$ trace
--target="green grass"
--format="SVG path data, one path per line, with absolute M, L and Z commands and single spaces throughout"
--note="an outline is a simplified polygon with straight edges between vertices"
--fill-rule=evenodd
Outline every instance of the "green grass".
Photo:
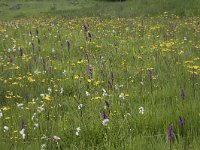
M 4 1 L 0 2 L 1 12 L 1 19 L 9 19 L 25 17 L 38 16 L 44 15 L 44 14 L 48 13 L 57 14 L 57 12 L 65 10 L 66 11 L 77 10 L 85 8 L 90 7 L 93 5 L 93 2 L 87 3 L 87 2 L 83 0 L 77 1 L 69 1 L 59 0 L 55 2 L 53 1 L 11 1 L 10 2 Z M 16 8 L 17 6 L 18 4 L 20 8 L 18 9 Z
M 199 0 L 168 0 L 128 0 L 125 2 L 110 2 L 94 0 L 76 0 L 78 1 L 70 0 L 60 0 L 56 1 L 46 0 L 35 1 L 37 0 L 23 1 L 12 1 L 14 0 L 9 1 L 1 0 L 0 3 L 1 12 L 0 19 L 3 20 L 25 17 L 39 16 L 48 15 L 56 15 L 68 17 L 96 16 L 113 17 L 113 16 L 120 17 L 118 16 L 125 17 L 146 16 L 150 15 L 151 16 L 155 16 L 164 12 L 168 12 L 171 14 L 176 14 L 180 16 L 191 16 L 200 14 L 199 8 L 200 4 Z M 19 5 L 19 9 L 17 9 L 17 5 Z
M 50 149 L 120 149 L 151 150 L 170 149 L 170 143 L 168 139 L 168 128 L 173 123 L 173 130 L 172 149 L 187 149 L 198 150 L 200 146 L 200 109 L 200 46 L 199 42 L 200 36 L 198 0 L 189 1 L 171 0 L 131 0 L 124 2 L 88 1 L 84 0 L 76 1 L 69 0 L 49 1 L 26 1 L 0 0 L 0 108 L 0 149 L 25 149 L 29 150 Z M 102 124 L 104 112 L 108 117 L 109 121 L 106 127 Z M 181 115 L 184 119 L 184 128 L 180 127 L 178 120 Z M 61 138 L 57 143 L 53 139 L 55 135 Z M 25 138 L 19 133 L 25 128 Z M 81 129 L 77 137 L 76 132 L 78 127 Z M 108 100 L 110 107 L 105 107 Z M 141 107 L 145 110 L 141 113 Z M 67 40 L 70 44 L 69 48 Z
M 165 13 L 156 17 L 116 18 L 109 18 L 89 17 L 69 19 L 61 17 L 42 17 L 5 21 L 1 21 L 1 61 L 0 65 L 1 103 L 0 108 L 4 115 L 0 119 L 0 125 L 1 149 L 39 149 L 43 143 L 49 149 L 103 149 L 169 149 L 169 143 L 167 139 L 167 132 L 169 125 L 173 124 L 174 130 L 173 149 L 181 149 L 183 144 L 178 120 L 179 116 L 183 116 L 185 120 L 184 129 L 184 144 L 187 149 L 199 149 L 199 117 L 200 97 L 199 93 L 200 73 L 199 60 L 200 53 L 198 21 L 200 17 L 189 17 L 183 18 Z M 108 126 L 103 126 L 101 115 L 104 111 L 109 117 Z M 85 33 L 83 26 L 84 22 L 89 24 L 89 31 L 92 35 L 91 42 L 87 33 Z M 21 129 L 22 119 L 25 123 L 25 132 L 26 136 L 24 140 L 19 132 Z M 92 67 L 93 76 L 91 80 L 88 68 L 89 63 Z M 62 139 L 56 144 L 53 140 L 54 134 Z M 75 135 L 77 126 L 81 128 L 80 135 Z M 106 99 L 110 104 L 110 108 L 104 109 Z M 147 74 L 152 69 L 152 82 Z M 144 115 L 139 112 L 139 107 L 144 107 Z M 70 48 L 68 51 L 66 40 L 70 40 Z M 186 93 L 184 99 L 180 95 L 182 90 Z M 9 130 L 4 132 L 4 126 L 8 126 Z M 77 108 L 80 104 L 84 106 L 81 110 Z M 106 90 L 107 95 L 103 95 L 103 89 Z M 34 127 L 37 122 L 40 127 Z M 89 55 L 89 62 L 85 56 Z M 16 105 L 23 104 L 23 108 Z M 112 80 L 111 73 L 115 74 Z M 40 94 L 49 94 L 44 97 Z M 47 138 L 41 139 L 44 134 Z M 86 91 L 91 94 L 86 96 Z M 45 108 L 40 113 L 41 107 Z M 34 43 L 34 49 L 31 44 Z

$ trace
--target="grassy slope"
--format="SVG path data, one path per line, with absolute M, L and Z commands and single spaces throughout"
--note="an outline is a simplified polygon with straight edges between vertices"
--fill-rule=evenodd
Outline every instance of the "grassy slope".
M 200 15 L 200 10 L 198 9 L 200 5 L 200 0 L 190 0 L 192 1 L 184 0 L 169 0 L 171 1 L 165 0 L 129 0 L 125 2 L 119 3 L 121 2 L 107 2 L 103 1 L 83 0 L 60 0 L 56 1 L 46 0 L 31 0 L 27 1 L 21 0 L 13 1 L 15 0 L 4 1 L 6 0 L 0 0 L 0 19 L 10 19 L 24 17 L 33 16 L 37 16 L 47 14 L 56 15 L 71 16 L 69 17 L 78 16 L 124 16 L 122 17 L 131 16 L 157 15 L 161 14 L 166 11 L 168 12 L 177 14 L 183 16 Z M 17 4 L 20 4 L 20 9 L 17 9 Z

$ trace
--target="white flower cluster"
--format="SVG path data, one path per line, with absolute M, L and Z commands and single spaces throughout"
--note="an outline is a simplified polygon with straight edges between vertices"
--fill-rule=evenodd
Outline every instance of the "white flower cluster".
M 139 108 L 139 113 L 144 114 L 144 108 L 142 107 Z
M 80 128 L 79 126 L 77 129 L 76 127 L 76 134 L 75 132 L 76 136 L 79 136 L 79 133 L 81 129 Z
M 24 138 L 25 140 L 26 135 L 25 132 L 25 128 L 22 128 L 19 133 L 21 134 L 23 140 Z
M 109 119 L 107 118 L 103 120 L 102 123 L 103 126 L 107 126 L 109 122 Z
M 58 143 L 61 139 L 61 138 L 55 135 L 54 137 L 53 135 L 53 141 L 56 142 L 57 145 Z

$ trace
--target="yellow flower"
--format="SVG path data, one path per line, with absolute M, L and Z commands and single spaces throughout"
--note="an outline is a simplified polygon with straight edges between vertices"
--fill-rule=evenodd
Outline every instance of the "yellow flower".
M 79 79 L 79 75 L 75 75 L 74 78 L 75 79 Z
M 11 117 L 6 117 L 5 120 L 9 120 L 10 118 Z
M 93 84 L 96 86 L 98 86 L 100 83 L 100 81 L 97 81 Z
M 186 64 L 195 63 L 193 61 L 187 61 L 183 62 Z
M 1 108 L 3 109 L 1 110 L 6 111 L 10 109 L 10 107 L 7 107 L 5 106 Z
M 23 98 L 21 96 L 17 95 L 16 94 L 16 98 Z
M 17 66 L 14 68 L 18 70 L 18 69 L 21 67 Z
M 98 96 L 93 99 L 97 100 L 102 98 Z
M 96 48 L 101 48 L 101 46 L 100 45 L 96 45 Z
M 87 80 L 89 84 L 92 80 L 90 79 L 89 79 Z
M 43 97 L 43 101 L 44 100 L 50 101 L 51 99 L 52 98 L 48 95 L 47 95 Z
M 34 82 L 35 80 L 35 78 L 34 80 L 32 76 L 29 76 L 28 79 L 29 82 Z
M 184 53 L 185 52 L 181 51 L 178 53 L 180 55 Z
M 28 104 L 32 105 L 36 103 L 35 101 L 30 101 L 32 102 L 28 102 Z
M 195 58 L 192 60 L 196 61 L 200 59 L 200 58 L 196 57 L 198 58 Z
M 152 76 L 152 79 L 155 80 L 156 80 L 156 76 Z
M 130 95 L 128 93 L 124 95 L 127 97 Z
M 6 95 L 5 98 L 10 99 L 13 97 L 11 96 Z
M 19 77 L 15 79 L 20 80 L 23 79 L 21 78 L 23 77 Z
M 87 64 L 87 60 L 80 60 L 82 61 L 77 61 L 77 64 Z
M 150 67 L 148 68 L 146 69 L 148 70 L 153 70 L 155 68 Z
M 193 66 L 194 69 L 200 69 L 200 66 Z
M 0 33 L 6 32 L 6 29 L 0 28 Z
M 187 66 L 188 68 L 197 70 L 200 69 L 200 66 Z

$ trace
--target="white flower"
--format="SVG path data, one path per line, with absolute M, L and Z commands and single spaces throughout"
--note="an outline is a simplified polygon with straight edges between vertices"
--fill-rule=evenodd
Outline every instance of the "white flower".
M 142 85 L 144 85 L 144 82 L 142 81 L 139 83 Z
M 130 117 L 130 113 L 128 113 L 124 115 L 124 117 L 126 120 L 129 115 Z
M 58 141 L 62 139 L 61 138 L 57 136 L 53 136 L 53 141 L 57 143 L 58 145 Z
M 36 116 L 36 113 L 34 113 L 32 117 L 32 122 Z
M 76 136 L 79 136 L 79 132 L 77 130 L 76 132 Z
M 3 117 L 3 113 L 1 109 L 0 112 L 0 118 Z
M 38 71 L 38 70 L 37 68 L 34 72 L 35 75 L 37 75 L 42 72 Z
M 109 119 L 107 118 L 103 120 L 102 123 L 103 126 L 107 126 L 109 121 Z
M 14 43 L 12 50 L 13 48 L 13 52 L 17 51 L 16 50 L 16 45 Z
M 46 144 L 42 144 L 41 146 L 41 150 L 45 150 L 46 146 Z
M 40 94 L 41 97 L 44 98 L 46 94 Z
M 60 91 L 61 95 L 64 91 L 63 88 L 61 88 Z
M 122 83 L 120 86 L 119 84 L 119 88 L 122 88 L 123 87 Z
M 104 60 L 104 58 L 105 57 L 101 56 L 101 60 Z
M 187 37 L 184 37 L 184 41 L 188 40 L 187 39 Z
M 42 107 L 44 107 L 44 104 L 42 105 L 39 107 L 38 107 L 37 111 L 40 113 L 46 109 Z
M 38 123 L 34 123 L 34 130 L 39 127 L 39 124 Z
M 86 92 L 86 96 L 90 96 L 90 94 L 87 90 Z
M 42 138 L 41 136 L 41 140 L 46 139 L 47 139 L 46 135 L 43 134 Z
M 52 49 L 52 53 L 55 53 L 55 49 L 53 47 Z
M 49 86 L 48 91 L 50 95 L 52 92 L 52 90 Z
M 17 103 L 17 107 L 23 109 L 24 104 L 22 103 Z
M 103 90 L 103 94 L 101 95 L 106 96 L 107 96 L 107 93 L 105 89 L 101 89 Z
M 26 135 L 25 134 L 25 129 L 23 127 L 22 130 L 21 129 L 19 133 L 23 136 L 22 137 L 24 140 Z
M 79 104 L 78 107 L 79 110 L 83 108 L 83 104 Z
M 139 113 L 144 114 L 144 108 L 142 107 L 139 108 Z
M 122 83 L 121 85 L 116 84 L 115 87 L 116 90 L 118 90 L 118 89 L 123 87 Z
M 80 128 L 79 126 L 77 129 L 76 127 L 76 136 L 78 136 L 81 129 Z
M 125 98 L 125 94 L 123 93 L 122 92 L 119 96 L 119 98 L 125 99 L 123 98 Z
M 64 68 L 64 71 L 61 73 L 65 76 L 66 76 L 66 72 L 67 72 Z
M 8 131 L 9 129 L 9 127 L 8 126 L 4 126 L 4 132 Z

